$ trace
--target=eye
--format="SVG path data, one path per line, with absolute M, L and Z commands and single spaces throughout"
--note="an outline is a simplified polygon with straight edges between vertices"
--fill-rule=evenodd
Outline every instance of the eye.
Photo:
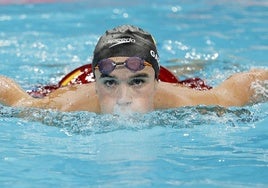
M 136 78 L 134 79 L 132 79 L 129 83 L 129 85 L 134 86 L 142 86 L 146 81 L 144 79 Z
M 102 83 L 107 87 L 113 87 L 119 84 L 118 83 L 116 80 L 110 79 L 112 80 L 106 80 Z

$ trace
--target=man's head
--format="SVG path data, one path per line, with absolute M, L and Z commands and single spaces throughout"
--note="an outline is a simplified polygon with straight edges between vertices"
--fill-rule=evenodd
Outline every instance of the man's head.
M 152 36 L 148 33 L 139 28 L 128 25 L 122 25 L 106 32 L 99 40 L 94 51 L 94 55 L 92 64 L 94 73 L 96 80 L 96 91 L 99 98 L 101 110 L 104 113 L 115 113 L 138 112 L 146 112 L 152 110 L 154 107 L 154 96 L 156 88 L 159 71 L 158 55 L 155 43 Z

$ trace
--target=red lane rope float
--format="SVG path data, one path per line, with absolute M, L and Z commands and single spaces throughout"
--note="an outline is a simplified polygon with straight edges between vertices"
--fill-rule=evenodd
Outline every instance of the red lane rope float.
M 29 91 L 27 92 L 32 96 L 36 98 L 41 98 L 47 95 L 53 91 L 61 87 L 68 86 L 66 85 L 85 84 L 95 82 L 95 80 L 92 69 L 92 65 L 90 64 L 86 64 L 75 69 L 62 78 L 60 82 L 58 84 L 39 87 L 35 90 Z M 163 82 L 175 83 L 180 84 L 184 86 L 199 90 L 208 90 L 212 88 L 212 87 L 206 85 L 204 81 L 202 79 L 198 78 L 190 78 L 185 80 L 179 81 L 179 79 L 170 71 L 166 68 L 162 66 L 160 68 L 159 76 L 159 80 Z

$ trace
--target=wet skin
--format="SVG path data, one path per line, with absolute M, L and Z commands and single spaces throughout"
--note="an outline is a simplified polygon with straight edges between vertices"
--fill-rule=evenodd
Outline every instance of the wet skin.
M 97 68 L 95 72 L 96 79 L 96 83 L 95 88 L 99 99 L 101 112 L 104 113 L 117 113 L 140 112 L 142 113 L 150 111 L 154 109 L 154 97 L 156 90 L 158 82 L 155 78 L 155 72 L 151 66 L 146 66 L 142 71 L 133 72 L 128 69 L 123 65 L 119 65 L 108 75 L 101 74 Z M 109 58 L 116 62 L 122 62 L 126 60 L 126 57 L 118 57 L 114 58 Z

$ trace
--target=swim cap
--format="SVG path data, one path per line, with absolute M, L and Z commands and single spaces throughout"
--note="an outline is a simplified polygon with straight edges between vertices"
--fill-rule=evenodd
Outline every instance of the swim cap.
M 106 33 L 102 36 L 100 38 L 95 48 L 94 53 L 92 64 L 94 69 L 100 60 L 112 57 L 120 57 L 118 56 L 127 57 L 139 57 L 143 59 L 147 62 L 151 64 L 155 72 L 155 77 L 158 78 L 159 70 L 160 67 L 159 62 L 159 57 L 157 51 L 156 45 L 152 35 L 137 27 L 129 25 L 123 25 L 115 28 L 111 30 L 106 31 Z

